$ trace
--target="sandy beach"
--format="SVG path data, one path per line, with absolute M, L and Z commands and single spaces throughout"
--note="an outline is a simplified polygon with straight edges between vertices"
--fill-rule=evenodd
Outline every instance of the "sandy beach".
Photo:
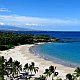
M 23 66 L 27 63 L 35 62 L 35 65 L 39 67 L 39 71 L 38 72 L 35 76 L 37 76 L 42 75 L 46 68 L 47 68 L 52 65 L 57 67 L 57 70 L 59 73 L 58 77 L 60 77 L 64 79 L 66 74 L 69 73 L 73 73 L 74 69 L 75 68 L 71 68 L 60 64 L 55 63 L 51 61 L 46 60 L 40 57 L 38 57 L 38 56 L 31 53 L 30 53 L 29 49 L 31 49 L 29 48 L 36 45 L 34 44 L 27 44 L 25 45 L 15 46 L 15 48 L 4 51 L 0 51 L 0 55 L 5 57 L 7 60 L 11 57 L 14 59 L 12 60 L 18 60 L 22 65 Z M 50 78 L 47 80 L 52 80 Z

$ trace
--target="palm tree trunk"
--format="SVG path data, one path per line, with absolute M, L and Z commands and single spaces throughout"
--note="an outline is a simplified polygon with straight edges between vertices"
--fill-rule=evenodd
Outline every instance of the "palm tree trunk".
M 52 80 L 54 80 L 54 73 L 52 76 Z
M 32 72 L 31 70 L 31 74 L 32 76 Z

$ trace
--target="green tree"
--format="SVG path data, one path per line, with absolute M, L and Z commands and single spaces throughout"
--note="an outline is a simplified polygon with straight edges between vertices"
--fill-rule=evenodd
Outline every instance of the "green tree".
M 28 68 L 29 66 L 27 62 L 24 66 L 24 70 L 27 71 L 28 71 Z
M 22 72 L 22 65 L 19 63 L 21 62 L 15 61 L 14 64 L 16 68 L 15 67 L 16 71 L 16 72 L 17 77 L 20 72 L 21 70 Z
M 33 68 L 33 70 L 35 73 L 39 71 L 37 70 L 40 68 L 36 67 L 35 68 L 35 63 L 33 62 L 31 62 L 31 64 Z
M 67 74 L 66 77 L 66 79 L 70 80 L 74 80 L 73 79 L 71 74 Z
M 46 78 L 50 77 L 52 73 L 49 69 L 45 69 L 44 75 L 45 73 L 46 77 Z
M 0 79 L 3 80 L 4 80 L 5 70 L 5 64 L 4 66 L 5 62 L 4 56 L 3 56 L 1 57 L 0 58 Z
M 56 70 L 56 67 L 52 66 L 50 66 L 49 69 L 52 74 L 52 80 L 55 80 L 53 78 L 58 75 L 58 72 L 54 71 Z
M 77 67 L 74 72 L 73 75 L 77 75 L 75 76 L 80 79 L 80 67 Z

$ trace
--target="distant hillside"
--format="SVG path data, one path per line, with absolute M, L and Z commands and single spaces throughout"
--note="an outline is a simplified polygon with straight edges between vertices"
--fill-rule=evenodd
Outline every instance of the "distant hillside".
M 32 29 L 27 28 L 23 28 L 14 26 L 4 25 L 0 25 L 0 30 L 7 30 L 20 31 L 32 31 Z

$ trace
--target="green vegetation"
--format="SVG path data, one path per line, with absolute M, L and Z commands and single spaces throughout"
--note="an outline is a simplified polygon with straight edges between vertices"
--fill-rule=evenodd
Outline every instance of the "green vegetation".
M 46 42 L 50 41 L 50 37 L 47 35 L 38 35 L 34 36 L 34 41 L 37 42 Z
M 25 44 L 30 44 L 40 42 L 49 42 L 51 40 L 50 36 L 46 35 L 36 35 L 36 36 L 29 34 L 18 34 L 8 33 L 4 33 L 0 32 L 0 50 L 6 50 L 13 47 L 14 46 L 18 45 L 22 44 L 20 45 Z
M 56 67 L 52 66 L 50 66 L 49 69 L 45 69 L 44 75 L 45 73 L 46 75 L 46 77 L 50 77 L 52 74 L 52 80 L 55 80 L 53 78 L 57 76 L 58 74 L 59 73 L 55 71 L 56 69 Z
M 19 61 L 13 61 L 13 60 L 11 57 L 8 61 L 3 57 L 4 56 L 0 57 L 0 80 L 17 80 L 21 79 L 30 80 L 48 80 L 48 76 L 49 78 L 52 74 L 52 79 L 50 80 L 63 80 L 59 77 L 56 76 L 58 76 L 58 74 L 60 73 L 56 72 L 56 67 L 52 66 L 51 66 L 47 69 L 45 69 L 45 72 L 41 75 L 39 77 L 35 77 L 35 74 L 38 72 L 39 68 L 35 66 L 35 63 L 33 62 L 31 62 L 31 64 L 26 63 L 23 69 L 22 66 Z M 70 73 L 66 75 L 65 80 L 80 80 L 80 67 L 77 67 L 74 72 L 75 73 L 71 74 Z M 54 79 L 54 77 L 56 77 L 58 78 L 56 79 Z M 23 72 L 25 73 L 20 73 Z
M 27 80 L 33 77 L 32 76 L 34 76 L 38 71 L 39 68 L 38 67 L 35 67 L 35 63 L 33 62 L 30 64 L 26 63 L 23 69 L 22 69 L 22 66 L 19 61 L 13 61 L 13 59 L 11 58 L 8 61 L 6 59 L 4 59 L 3 55 L 2 57 L 0 57 L 0 80 L 5 80 L 5 79 L 13 80 L 17 78 L 17 80 L 19 80 L 19 79 L 23 79 L 22 77 L 24 76 L 24 79 L 26 79 Z M 20 72 L 23 70 L 24 70 L 25 73 L 22 73 L 22 75 L 20 75 Z M 33 75 L 33 73 L 32 73 L 33 71 L 36 73 Z M 24 74 L 26 75 L 24 76 Z M 27 74 L 26 74 L 27 73 Z

